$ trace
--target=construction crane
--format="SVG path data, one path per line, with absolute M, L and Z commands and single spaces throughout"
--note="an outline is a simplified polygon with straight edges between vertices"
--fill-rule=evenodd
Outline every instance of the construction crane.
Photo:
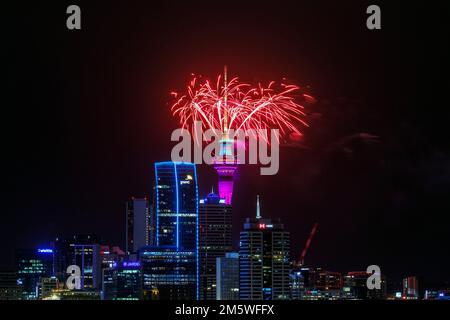
M 307 240 L 304 248 L 301 254 L 298 262 L 298 266 L 303 266 L 304 264 L 304 260 L 311 242 L 316 232 L 318 225 L 317 221 L 316 223 L 314 223 L 313 227 Z

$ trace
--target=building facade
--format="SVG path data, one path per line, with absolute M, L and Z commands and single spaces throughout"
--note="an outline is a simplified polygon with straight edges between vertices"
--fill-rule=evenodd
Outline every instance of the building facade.
M 216 300 L 216 259 L 220 257 L 225 257 L 225 253 L 232 251 L 232 206 L 225 203 L 225 199 L 220 199 L 218 195 L 212 192 L 204 199 L 200 200 L 199 213 L 199 254 L 200 276 L 200 300 Z
M 141 266 L 140 262 L 136 261 L 123 261 L 118 264 L 117 276 L 116 280 L 117 288 L 115 300 L 140 300 L 142 297 L 142 283 Z
M 227 252 L 224 257 L 217 257 L 216 262 L 216 300 L 239 300 L 239 253 L 235 252 Z
M 18 281 L 16 272 L 10 271 L 4 271 L 0 273 L 0 300 L 20 300 L 22 297 L 22 289 L 20 285 L 18 285 Z
M 117 296 L 117 263 L 113 263 L 110 268 L 103 268 L 102 271 L 102 282 L 101 299 L 104 300 L 115 300 Z
M 34 300 L 38 298 L 38 285 L 42 277 L 43 278 L 47 278 L 53 276 L 53 259 L 54 261 L 53 249 L 47 248 L 41 248 L 43 249 L 19 250 L 16 251 L 16 260 L 17 280 L 22 289 L 22 300 Z
M 387 295 L 387 289 L 385 276 L 382 273 L 381 278 L 381 285 L 380 289 L 375 289 L 369 290 L 367 286 L 367 280 L 370 275 L 365 271 L 352 271 L 354 272 L 349 272 L 344 276 L 342 292 L 342 299 L 354 299 L 358 300 L 375 299 L 385 299 Z
M 58 279 L 55 277 L 50 277 L 48 278 L 40 278 L 40 280 L 38 284 L 38 299 L 45 299 L 53 295 L 53 290 L 58 290 L 60 285 Z
M 101 280 L 101 265 L 100 244 L 71 244 L 71 250 L 73 253 L 73 258 L 74 264 L 80 267 L 81 275 L 81 289 L 95 289 L 100 288 Z
M 413 300 L 421 298 L 420 290 L 419 285 L 419 278 L 415 276 L 410 276 L 403 279 L 403 285 L 402 296 L 406 299 Z
M 150 217 L 149 204 L 147 198 L 133 198 L 126 202 L 126 247 L 125 249 L 128 254 L 137 252 L 140 248 L 149 245 L 150 237 Z
M 142 266 L 143 288 L 146 299 L 163 300 L 196 300 L 198 297 L 197 277 L 196 273 L 197 267 L 197 257 L 194 251 L 190 250 L 184 251 L 181 249 L 171 246 L 150 246 L 142 249 L 139 254 L 139 260 Z
M 153 245 L 141 249 L 139 253 L 139 259 L 142 264 L 143 283 L 145 298 L 178 300 L 187 299 L 199 299 L 199 262 L 198 258 L 199 240 L 198 214 L 199 208 L 196 165 L 191 163 L 167 162 L 155 163 L 154 203 L 153 207 L 154 215 L 153 220 L 155 224 Z
M 92 235 L 74 235 L 73 237 L 67 238 L 56 238 L 53 245 L 54 257 L 54 265 L 55 275 L 58 279 L 60 283 L 65 283 L 67 276 L 67 268 L 71 265 L 76 265 L 81 268 L 82 276 L 82 289 L 86 284 L 86 288 L 100 288 L 101 282 L 102 251 L 99 237 Z
M 259 201 L 257 202 L 257 218 L 247 218 L 243 226 L 243 230 L 240 234 L 239 266 L 240 272 L 240 279 L 239 294 L 241 300 L 281 300 L 290 298 L 290 283 L 289 279 L 290 265 L 289 259 L 290 243 L 290 234 L 284 230 L 284 227 L 280 220 L 262 219 L 259 213 Z

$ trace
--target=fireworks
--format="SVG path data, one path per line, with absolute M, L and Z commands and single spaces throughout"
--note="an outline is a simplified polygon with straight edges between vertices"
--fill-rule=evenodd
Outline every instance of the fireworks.
M 187 88 L 187 93 L 181 95 L 172 91 L 172 94 L 176 100 L 172 107 L 173 115 L 179 117 L 181 127 L 194 132 L 194 121 L 201 121 L 204 129 L 220 130 L 225 133 L 230 129 L 241 130 L 279 129 L 282 136 L 292 133 L 301 135 L 300 127 L 309 126 L 304 120 L 306 116 L 303 105 L 298 102 L 310 101 L 314 99 L 309 95 L 301 93 L 300 86 L 272 81 L 266 86 L 259 84 L 255 86 L 245 83 L 240 83 L 238 77 L 232 78 L 228 83 L 226 68 L 223 76 L 219 75 L 215 83 L 193 76 Z

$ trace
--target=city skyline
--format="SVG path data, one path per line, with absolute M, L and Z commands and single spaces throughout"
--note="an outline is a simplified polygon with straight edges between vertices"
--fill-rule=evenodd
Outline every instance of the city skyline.
M 366 282 L 370 274 L 366 271 L 332 271 L 304 263 L 305 253 L 317 228 L 315 223 L 299 261 L 290 255 L 290 232 L 286 231 L 280 219 L 262 216 L 259 195 L 257 196 L 254 217 L 248 217 L 240 229 L 239 249 L 231 245 L 231 219 L 232 207 L 211 190 L 206 198 L 198 199 L 196 164 L 177 162 L 155 162 L 154 202 L 149 206 L 147 198 L 127 200 L 124 212 L 125 235 L 129 233 L 130 220 L 134 239 L 146 239 L 140 246 L 124 252 L 118 247 L 107 246 L 98 236 L 82 235 L 66 238 L 57 238 L 42 248 L 31 248 L 16 251 L 16 276 L 21 292 L 16 294 L 15 287 L 10 280 L 13 273 L 1 272 L 1 297 L 31 300 L 41 299 L 138 300 L 216 300 L 216 294 L 224 300 L 232 299 L 247 300 L 323 300 L 380 299 L 449 299 L 448 282 L 443 281 L 432 284 L 421 276 L 407 274 L 402 279 L 402 288 L 388 275 L 381 271 L 381 289 L 370 290 Z M 80 270 L 79 291 L 71 292 L 66 286 L 69 279 L 65 269 L 74 263 Z M 144 216 L 137 225 L 130 218 L 134 210 L 143 211 L 137 215 Z M 234 279 L 221 270 L 238 269 L 239 278 Z M 124 245 L 134 244 L 127 235 Z M 149 221 L 155 224 L 149 229 Z M 237 266 L 232 267 L 233 260 Z M 148 212 L 149 207 L 155 209 Z
M 284 77 L 309 89 L 318 102 L 307 110 L 309 127 L 303 137 L 293 136 L 280 147 L 280 170 L 276 176 L 260 176 L 257 166 L 241 165 L 233 189 L 232 245 L 237 252 L 240 228 L 246 219 L 254 216 L 256 195 L 260 194 L 263 217 L 280 219 L 291 234 L 291 261 L 300 255 L 313 225 L 317 222 L 319 227 L 306 258 L 306 264 L 338 272 L 359 271 L 374 263 L 401 287 L 404 277 L 418 275 L 431 282 L 449 281 L 448 228 L 450 160 L 445 118 L 439 98 L 446 90 L 447 83 L 430 76 L 418 76 L 418 71 L 439 70 L 434 59 L 425 59 L 425 51 L 441 40 L 435 35 L 409 26 L 402 17 L 414 9 L 395 4 L 384 5 L 382 30 L 370 31 L 365 27 L 366 3 L 325 4 L 287 3 L 283 6 L 255 6 L 251 3 L 239 4 L 239 10 L 194 4 L 171 5 L 136 3 L 125 7 L 95 3 L 83 4 L 83 29 L 69 32 L 64 23 L 66 4 L 32 5 L 29 11 L 13 6 L 6 21 L 15 31 L 14 36 L 8 36 L 6 101 L 2 134 L 5 139 L 6 156 L 2 158 L 6 191 L 2 195 L 3 210 L 0 237 L 0 271 L 15 268 L 14 251 L 23 248 L 44 248 L 49 240 L 83 234 L 98 234 L 105 244 L 126 250 L 124 204 L 133 197 L 145 198 L 153 205 L 154 163 L 169 160 L 171 147 L 170 134 L 178 125 L 170 111 L 170 92 L 184 87 L 193 72 L 211 78 L 227 64 L 230 74 L 239 75 L 243 82 L 256 83 Z M 213 185 L 217 193 L 217 175 L 213 167 L 201 165 L 198 169 L 198 198 L 207 197 Z

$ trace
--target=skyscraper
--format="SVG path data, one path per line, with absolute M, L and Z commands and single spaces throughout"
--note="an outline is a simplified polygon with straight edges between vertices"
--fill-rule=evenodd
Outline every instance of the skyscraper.
M 51 277 L 53 274 L 53 250 L 48 248 L 41 248 L 43 249 L 31 250 L 20 250 L 16 251 L 16 266 L 18 281 L 22 288 L 22 300 L 34 300 L 38 298 L 38 284 L 41 278 Z
M 332 271 L 325 270 L 321 268 L 304 267 L 299 270 L 302 274 L 304 281 L 304 291 L 301 299 L 308 300 L 322 300 L 326 299 L 335 300 L 341 298 L 342 281 L 342 277 L 341 273 Z
M 260 214 L 258 197 L 257 204 L 257 211 L 256 218 L 247 218 L 243 226 L 243 230 L 240 234 L 240 248 L 239 255 L 240 277 L 240 285 L 239 292 L 241 300 L 269 300 L 290 299 L 289 262 L 290 236 L 288 232 L 284 231 L 284 227 L 279 219 L 263 219 Z
M 82 274 L 82 287 L 83 289 L 84 278 L 86 278 L 86 288 L 99 287 L 101 278 L 101 269 L 102 257 L 100 251 L 100 239 L 94 235 L 76 235 L 70 238 L 56 238 L 54 245 L 54 249 L 55 273 L 58 279 L 61 283 L 65 283 L 67 276 L 66 270 L 69 265 L 76 265 L 80 267 Z
M 142 285 L 141 270 L 141 266 L 140 262 L 136 261 L 123 261 L 118 264 L 117 279 L 117 287 L 116 300 L 140 300 L 142 296 Z
M 226 204 L 224 199 L 220 199 L 217 194 L 212 192 L 204 199 L 200 200 L 199 215 L 199 227 L 200 229 L 199 236 L 200 286 L 200 300 L 216 300 L 216 259 L 219 257 L 224 257 L 226 252 L 232 251 L 232 209 L 231 205 Z
M 196 165 L 191 163 L 161 162 L 155 164 L 155 172 L 154 219 L 156 223 L 154 245 L 143 248 L 138 254 L 143 267 L 144 287 L 146 291 L 159 292 L 162 299 L 198 299 L 199 293 L 198 226 L 198 195 Z
M 102 269 L 102 287 L 101 296 L 102 300 L 115 300 L 117 295 L 117 262 L 113 262 L 110 267 Z
M 367 284 L 367 280 L 370 274 L 365 271 L 354 271 L 352 272 L 348 272 L 344 277 L 342 292 L 342 299 L 382 299 L 386 298 L 386 282 L 385 277 L 382 273 L 381 278 L 381 289 L 368 289 Z
M 403 296 L 405 299 L 409 299 L 413 300 L 415 299 L 419 299 L 421 296 L 419 289 L 419 278 L 415 276 L 410 276 L 403 279 Z
M 125 249 L 128 254 L 137 252 L 140 248 L 149 245 L 150 234 L 149 229 L 150 221 L 149 206 L 147 198 L 133 198 L 126 202 L 126 247 Z
M 236 252 L 227 252 L 224 257 L 217 257 L 216 262 L 216 280 L 216 292 L 217 292 L 216 296 L 217 300 L 239 300 L 239 254 Z
M 0 300 L 20 300 L 22 297 L 22 289 L 20 285 L 18 285 L 18 281 L 16 272 L 10 271 L 2 271 L 0 274 Z
M 195 164 L 187 163 L 161 162 L 155 164 L 155 202 L 156 206 L 155 210 L 156 222 L 156 246 L 170 246 L 187 250 L 198 251 L 198 200 L 197 177 Z
M 38 292 L 38 297 L 40 300 L 45 299 L 51 296 L 53 291 L 58 289 L 60 285 L 58 280 L 56 277 L 52 277 L 46 278 L 47 277 L 42 277 L 38 283 L 37 294 Z
M 100 244 L 74 244 L 70 246 L 72 246 L 74 254 L 74 264 L 80 267 L 81 275 L 81 289 L 94 288 L 99 288 L 101 281 L 101 267 L 100 248 Z
M 293 267 L 290 271 L 290 282 L 291 296 L 291 300 L 301 300 L 303 297 L 304 291 L 305 289 L 304 284 L 304 276 L 302 273 L 301 269 L 295 266 L 293 266 Z
M 149 246 L 141 249 L 139 253 L 139 260 L 142 266 L 143 288 L 148 299 L 169 300 L 194 300 L 198 298 L 197 281 L 197 259 L 196 252 L 192 250 L 184 250 L 180 248 L 175 248 L 171 246 Z

